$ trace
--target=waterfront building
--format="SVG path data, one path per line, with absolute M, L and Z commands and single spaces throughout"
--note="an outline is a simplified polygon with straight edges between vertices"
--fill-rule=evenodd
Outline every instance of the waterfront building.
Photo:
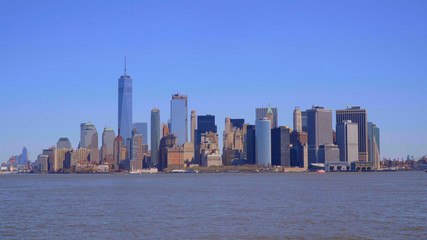
M 345 120 L 350 120 L 354 123 L 358 123 L 358 147 L 359 161 L 364 162 L 369 162 L 368 149 L 368 138 L 367 115 L 367 109 L 362 109 L 358 106 L 354 106 L 352 107 L 348 107 L 343 110 L 336 110 L 336 122 L 339 123 Z
M 132 132 L 132 136 L 130 139 L 130 153 L 129 151 L 130 166 L 131 170 L 138 170 L 142 169 L 143 151 L 142 147 L 143 149 L 142 135 L 137 133 L 135 129 Z
M 293 114 L 293 125 L 294 131 L 298 132 L 302 132 L 302 123 L 301 112 L 299 108 L 295 108 Z
M 336 128 L 336 132 L 337 144 L 339 148 L 340 152 L 340 161 L 349 163 L 358 161 L 358 124 L 354 123 L 350 120 L 344 120 L 343 122 L 337 123 Z
M 196 132 L 195 132 L 197 129 L 197 117 L 196 112 L 197 111 L 193 110 L 191 112 L 191 141 L 193 144 L 193 146 L 196 146 Z
M 57 143 L 57 147 L 55 148 L 60 149 L 70 149 L 72 148 L 71 143 L 69 139 L 65 137 L 63 137 L 59 139 Z
M 149 163 L 149 167 L 153 167 L 153 168 L 157 167 L 158 156 L 158 152 L 161 136 L 160 115 L 160 110 L 157 108 L 152 108 L 151 111 L 151 139 L 150 143 L 151 145 L 151 162 Z
M 291 167 L 290 150 L 290 139 L 291 129 L 287 127 L 281 126 L 280 127 L 271 129 L 271 165 L 276 166 Z
M 200 165 L 203 166 L 221 166 L 222 164 L 222 159 L 219 150 L 218 138 L 218 134 L 210 131 L 208 132 L 202 133 L 201 138 L 201 142 L 198 146 L 198 153 L 200 161 Z
M 66 149 L 62 148 L 64 149 L 55 149 L 54 160 L 54 168 L 53 172 L 59 172 L 63 170 L 63 164 L 66 159 L 66 154 L 71 151 L 73 150 L 71 149 Z
M 48 149 L 44 149 L 42 152 L 42 155 L 44 155 L 48 156 L 47 163 L 47 171 L 52 172 L 54 172 L 55 168 L 54 169 L 55 159 L 55 147 L 53 146 Z
M 248 165 L 249 164 L 256 164 L 256 136 L 255 131 L 256 127 L 255 125 L 245 124 L 244 128 L 244 132 L 246 132 L 245 136 L 244 139 L 245 137 L 244 143 L 245 141 L 245 153 Z
M 244 140 L 243 129 L 244 119 L 235 119 L 225 118 L 225 128 L 223 134 L 223 165 L 231 165 L 235 159 L 239 160 L 242 158 L 242 154 L 244 149 Z
M 126 140 L 131 137 L 132 125 L 132 78 L 126 74 L 126 56 L 125 58 L 124 75 L 118 79 L 118 136 L 121 136 L 125 140 L 124 144 L 126 145 Z
M 48 155 L 40 154 L 39 154 L 37 158 L 38 167 L 37 167 L 39 171 L 44 172 L 48 172 L 49 170 L 48 160 L 49 156 Z
M 168 160 L 168 149 L 171 148 L 177 148 L 177 137 L 173 134 L 171 134 L 169 133 L 161 139 L 159 147 L 158 156 L 159 159 L 158 164 L 158 170 L 161 171 L 162 171 L 169 166 L 167 166 Z
M 102 139 L 101 156 L 101 161 L 104 165 L 105 164 L 109 162 L 113 159 L 113 151 L 114 145 L 115 133 L 113 129 L 111 128 L 107 128 L 105 127 L 102 135 Z
M 188 143 L 184 143 L 181 147 L 175 146 L 177 147 L 168 148 L 166 149 L 167 153 L 167 168 L 170 169 L 182 169 L 190 165 L 194 158 L 194 147 L 192 143 L 190 142 L 186 142 Z
M 256 108 L 256 120 L 262 120 L 265 118 L 269 119 L 271 122 L 271 128 L 276 128 L 278 125 L 278 112 L 277 108 L 272 108 L 271 109 L 270 104 L 268 108 Z
M 370 162 L 371 162 L 374 169 L 380 169 L 380 131 L 378 127 L 374 124 L 372 122 L 368 122 L 368 150 Z
M 196 139 L 196 143 L 195 147 L 197 151 L 198 147 L 202 142 L 201 138 L 202 134 L 209 132 L 211 132 L 216 134 L 217 132 L 217 127 L 215 124 L 215 116 L 211 115 L 204 115 L 200 116 L 197 116 L 197 122 Z M 196 154 L 196 163 L 200 164 L 201 158 L 200 152 L 199 150 Z
M 255 139 L 256 137 L 256 161 L 258 165 L 263 165 L 267 167 L 271 166 L 271 121 L 266 118 L 263 119 L 265 120 L 256 120 Z
M 340 161 L 340 151 L 337 145 L 331 144 L 325 144 L 327 145 L 323 145 L 319 146 L 318 153 L 318 163 L 339 163 Z
M 86 122 L 88 123 L 81 124 L 81 134 L 79 147 L 82 148 L 86 148 L 90 149 L 90 162 L 94 163 L 95 164 L 99 164 L 100 158 L 98 144 L 98 135 L 97 131 L 95 127 L 91 122 Z
M 197 116 L 197 122 L 196 141 L 196 145 L 200 144 L 201 140 L 201 136 L 203 133 L 210 132 L 217 133 L 217 127 L 215 124 L 215 116 L 211 115 L 200 115 L 202 116 Z
M 312 109 L 308 109 L 307 112 L 308 137 L 308 158 L 309 164 L 314 163 L 319 163 L 318 154 L 319 146 L 324 145 L 333 144 L 332 133 L 332 110 L 327 110 L 322 107 L 314 107 L 313 105 Z
M 296 167 L 308 169 L 308 148 L 307 143 L 302 143 L 298 141 L 292 144 L 292 147 L 290 151 L 291 159 L 291 167 Z
M 118 169 L 119 164 L 124 160 L 126 159 L 126 147 L 124 147 L 124 142 L 122 137 L 121 136 L 117 136 L 114 140 L 113 157 L 113 167 L 110 167 L 110 169 L 114 169 L 114 171 L 117 171 Z
M 142 136 L 142 141 L 144 144 L 148 144 L 148 140 L 147 123 L 145 122 L 137 122 L 132 124 L 132 129 L 135 129 L 137 134 L 141 134 Z
M 171 111 L 170 132 L 173 134 L 177 137 L 177 144 L 180 146 L 186 142 L 188 142 L 188 135 L 187 137 L 188 129 L 188 122 L 187 115 L 188 117 L 187 100 L 187 96 L 185 96 L 181 94 L 174 94 L 173 96 L 172 94 L 171 107 Z

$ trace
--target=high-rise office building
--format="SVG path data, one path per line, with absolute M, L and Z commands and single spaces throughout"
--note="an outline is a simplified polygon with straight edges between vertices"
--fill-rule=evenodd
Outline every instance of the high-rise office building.
M 256 164 L 256 136 L 255 131 L 256 127 L 255 125 L 245 124 L 244 128 L 244 132 L 246 132 L 244 136 L 245 153 L 248 165 L 249 164 Z
M 265 118 L 269 119 L 270 121 L 272 120 L 271 124 L 271 128 L 276 128 L 278 125 L 278 112 L 277 108 L 271 108 L 270 106 L 267 108 L 256 108 L 256 120 L 262 120 Z
M 273 166 L 276 166 L 291 167 L 290 150 L 290 139 L 291 129 L 287 127 L 281 126 L 280 127 L 271 129 L 271 161 Z
M 142 136 L 142 141 L 144 144 L 148 144 L 148 138 L 147 123 L 145 122 L 137 122 L 132 124 L 132 128 L 136 130 L 136 134 L 141 134 Z
M 191 112 L 191 141 L 193 144 L 193 146 L 196 146 L 196 132 L 195 132 L 197 128 L 197 117 L 196 112 L 197 111 L 193 110 Z
M 198 147 L 197 151 L 200 159 L 200 165 L 203 166 L 221 166 L 222 164 L 222 159 L 219 150 L 218 134 L 210 131 L 209 132 L 205 132 L 201 134 L 201 142 L 198 146 Z
M 171 148 L 177 148 L 177 139 L 175 135 L 170 133 L 163 137 L 162 137 L 160 142 L 158 154 L 159 161 L 158 162 L 158 170 L 162 171 L 169 166 L 167 164 L 168 162 L 168 149 Z
M 225 128 L 223 134 L 223 161 L 224 165 L 231 165 L 237 158 L 239 161 L 244 150 L 244 138 L 243 129 L 244 119 L 235 119 L 225 118 Z
M 102 135 L 102 139 L 101 156 L 101 163 L 105 163 L 112 162 L 113 158 L 114 139 L 115 139 L 116 136 L 114 130 L 111 128 L 107 128 L 105 127 Z
M 295 109 L 293 113 L 293 128 L 294 128 L 293 130 L 297 132 L 302 132 L 302 123 L 301 112 L 299 108 L 295 108 Z
M 177 140 L 177 144 L 180 146 L 186 142 L 188 142 L 188 119 L 187 96 L 180 94 L 172 94 L 171 107 L 170 132 L 176 136 Z
M 344 110 L 336 110 L 336 122 L 339 123 L 345 120 L 350 120 L 354 123 L 358 123 L 358 139 L 359 157 L 359 161 L 364 162 L 369 162 L 368 149 L 368 138 L 367 115 L 367 109 L 362 109 L 358 106 L 348 107 L 348 108 Z
M 329 144 L 333 144 L 332 133 L 332 110 L 327 110 L 322 107 L 314 107 L 313 105 L 312 109 L 308 109 L 307 111 L 308 139 L 308 160 L 309 164 L 314 163 L 319 163 L 318 154 L 319 146 Z
M 44 172 L 48 172 L 48 160 L 49 156 L 47 155 L 39 154 L 37 160 L 37 167 L 39 171 Z
M 256 141 L 256 160 L 258 165 L 263 165 L 267 167 L 271 166 L 271 121 L 266 118 L 262 119 L 264 120 L 256 120 L 256 127 L 255 131 Z
M 197 122 L 196 141 L 196 147 L 201 141 L 201 134 L 206 132 L 210 132 L 217 133 L 217 127 L 215 124 L 215 116 L 211 115 L 200 115 L 202 116 L 197 116 Z
M 201 142 L 201 137 L 203 133 L 212 132 L 216 134 L 217 132 L 217 127 L 215 124 L 215 116 L 211 115 L 204 115 L 200 116 L 197 116 L 197 128 L 195 136 L 196 140 L 196 144 L 195 146 L 196 152 Z M 200 164 L 200 154 L 196 153 L 196 162 Z
M 135 129 L 132 132 L 132 136 L 130 139 L 130 151 L 129 155 L 130 157 L 130 169 L 135 170 L 143 169 L 142 168 L 143 152 L 143 148 L 142 135 L 137 133 Z
M 63 137 L 59 139 L 57 143 L 57 147 L 55 148 L 60 149 L 70 149 L 72 148 L 71 143 L 69 139 L 65 137 Z
M 149 166 L 154 168 L 157 167 L 158 155 L 158 150 L 160 142 L 161 137 L 160 116 L 160 110 L 157 108 L 153 108 L 151 111 L 151 142 L 151 163 L 149 163 Z
M 124 75 L 118 79 L 118 136 L 122 137 L 126 146 L 127 139 L 131 137 L 132 127 L 132 80 L 130 76 L 126 75 L 126 57 L 125 62 Z
M 308 128 L 307 113 L 306 111 L 301 111 L 301 121 L 302 131 L 304 132 L 308 132 Z
M 126 159 L 126 149 L 124 146 L 124 142 L 122 137 L 121 136 L 117 136 L 114 140 L 113 146 L 114 144 L 113 153 L 113 164 L 111 168 L 114 171 L 118 171 L 119 169 L 119 165 L 122 161 Z
M 340 152 L 340 161 L 349 163 L 358 161 L 358 127 L 357 123 L 354 123 L 350 120 L 346 120 L 336 124 L 336 132 L 337 144 L 339 148 Z
M 375 170 L 380 168 L 380 131 L 378 127 L 374 124 L 372 122 L 368 122 L 368 148 L 369 158 Z
M 82 125 L 81 123 L 81 134 L 80 148 L 85 148 L 90 149 L 90 162 L 98 164 L 100 161 L 99 151 L 98 144 L 98 135 L 97 131 L 95 127 L 90 121 Z
M 21 154 L 19 157 L 18 162 L 19 165 L 23 165 L 27 163 L 28 159 L 28 157 L 27 148 L 25 147 L 24 146 Z
M 319 146 L 318 153 L 318 162 L 321 163 L 339 163 L 340 161 L 340 152 L 338 146 L 333 144 L 327 144 Z

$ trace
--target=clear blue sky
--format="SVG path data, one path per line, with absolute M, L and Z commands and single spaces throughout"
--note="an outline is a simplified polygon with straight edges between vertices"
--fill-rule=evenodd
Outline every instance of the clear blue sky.
M 172 93 L 178 92 L 188 95 L 189 111 L 195 109 L 199 114 L 215 114 L 219 132 L 223 131 L 225 117 L 245 118 L 247 122 L 254 123 L 256 107 L 271 105 L 279 108 L 279 125 L 292 126 L 292 111 L 296 105 L 305 110 L 316 104 L 332 110 L 344 108 L 348 105 L 359 105 L 368 110 L 368 120 L 380 126 L 382 157 L 422 156 L 427 153 L 427 1 L 421 1 L 17 1 L 0 1 L 0 63 L 1 83 L 0 106 L 0 162 L 6 161 L 10 155 L 18 155 L 26 145 L 33 161 L 43 148 L 54 146 L 60 137 L 68 137 L 75 148 L 79 140 L 79 123 L 89 121 L 94 122 L 100 136 L 105 125 L 113 127 L 117 134 L 117 80 L 123 72 L 123 52 L 127 53 L 128 73 L 133 79 L 134 121 L 149 122 L 151 108 L 160 107 L 162 123 L 169 118 L 169 103 Z

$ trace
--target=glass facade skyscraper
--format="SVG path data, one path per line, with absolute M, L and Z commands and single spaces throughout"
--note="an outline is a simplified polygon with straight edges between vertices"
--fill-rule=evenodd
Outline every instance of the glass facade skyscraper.
M 125 70 L 125 74 L 118 79 L 118 135 L 123 138 L 125 144 L 127 143 L 127 139 L 131 137 L 132 125 L 132 79 L 126 75 L 126 67 Z
M 158 155 L 158 151 L 161 138 L 161 136 L 160 131 L 161 133 L 160 124 L 160 110 L 157 108 L 153 108 L 151 111 L 151 136 L 150 134 L 151 140 L 151 160 L 150 167 L 157 167 Z
M 180 146 L 186 142 L 188 142 L 188 119 L 187 96 L 185 96 L 181 94 L 175 94 L 172 96 L 171 105 L 171 113 L 170 132 L 176 136 L 177 138 L 177 144 Z

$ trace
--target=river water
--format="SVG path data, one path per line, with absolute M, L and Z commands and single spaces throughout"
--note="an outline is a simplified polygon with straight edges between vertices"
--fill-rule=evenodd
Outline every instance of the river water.
M 127 239 L 131 238 L 148 239 L 415 239 L 427 239 L 427 174 L 423 172 L 388 172 L 384 173 L 332 173 L 320 174 L 298 173 L 245 173 L 129 175 L 123 174 L 73 175 L 37 174 L 17 175 L 0 175 L 0 239 Z

